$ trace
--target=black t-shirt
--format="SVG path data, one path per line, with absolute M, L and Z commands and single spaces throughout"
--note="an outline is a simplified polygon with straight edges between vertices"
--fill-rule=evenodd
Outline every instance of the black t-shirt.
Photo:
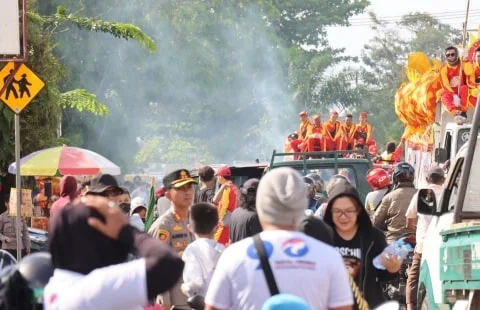
M 359 232 L 357 231 L 356 235 L 350 240 L 344 240 L 335 230 L 334 237 L 334 246 L 339 252 L 342 256 L 346 267 L 350 274 L 353 278 L 357 284 L 361 289 L 360 282 L 360 270 L 362 265 L 361 262 L 362 255 L 361 250 L 361 237 Z
M 231 216 L 230 231 L 230 239 L 232 243 L 236 242 L 261 232 L 262 228 L 259 221 L 258 215 L 255 211 L 251 211 L 240 207 L 235 209 Z
M 214 189 L 207 188 L 203 188 L 197 191 L 195 196 L 194 203 L 205 202 L 212 203 L 215 193 Z

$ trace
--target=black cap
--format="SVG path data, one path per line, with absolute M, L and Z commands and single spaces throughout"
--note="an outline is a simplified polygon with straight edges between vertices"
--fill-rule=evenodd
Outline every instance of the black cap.
M 165 189 L 178 188 L 190 183 L 197 183 L 191 176 L 188 170 L 184 169 L 179 169 L 168 174 L 163 178 L 163 182 Z
M 98 176 L 91 180 L 89 188 L 87 192 L 87 194 L 100 194 L 104 192 L 109 189 L 113 189 L 123 193 L 123 191 L 119 186 L 117 180 L 112 175 L 108 174 L 103 174 Z

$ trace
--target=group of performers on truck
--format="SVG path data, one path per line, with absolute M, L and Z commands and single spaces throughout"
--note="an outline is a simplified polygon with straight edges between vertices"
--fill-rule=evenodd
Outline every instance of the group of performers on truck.
M 307 113 L 303 111 L 299 113 L 300 122 L 298 131 L 288 135 L 285 145 L 285 153 L 295 153 L 292 159 L 296 160 L 300 158 L 302 152 L 334 151 L 360 151 L 367 152 L 373 157 L 378 156 L 378 148 L 375 140 L 373 137 L 373 129 L 372 125 L 368 123 L 368 114 L 362 111 L 359 116 L 359 122 L 355 125 L 352 114 L 345 114 L 343 124 L 338 119 L 338 111 L 330 111 L 330 117 L 327 121 L 322 123 L 321 115 L 314 115 L 312 121 L 310 121 Z M 392 141 L 387 144 L 387 150 L 381 155 L 381 159 L 387 161 L 395 161 L 397 153 L 401 154 Z M 356 156 L 362 154 L 358 152 Z
M 364 157 L 367 151 L 375 162 L 393 164 L 400 161 L 402 150 L 401 146 L 397 147 L 394 142 L 388 142 L 386 146 L 386 150 L 379 156 L 378 149 L 375 139 L 373 137 L 373 129 L 372 125 L 368 123 L 368 114 L 365 112 L 360 112 L 358 124 L 354 124 L 352 114 L 345 114 L 343 124 L 338 119 L 339 115 L 337 111 L 331 111 L 329 120 L 322 123 L 321 115 L 314 115 L 312 121 L 310 121 L 307 113 L 303 111 L 299 113 L 300 122 L 298 130 L 288 135 L 284 151 L 287 153 L 295 153 L 290 159 L 297 160 L 302 158 L 302 153 L 309 152 L 356 151 L 349 154 L 344 154 L 343 157 Z

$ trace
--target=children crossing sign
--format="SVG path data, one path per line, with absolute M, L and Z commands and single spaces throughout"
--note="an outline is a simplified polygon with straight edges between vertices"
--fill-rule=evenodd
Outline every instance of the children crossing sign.
M 32 100 L 42 89 L 45 85 L 43 81 L 24 64 L 21 64 L 17 71 L 15 73 L 15 65 L 13 62 L 9 62 L 4 66 L 0 72 L 0 89 L 5 89 L 0 98 L 14 113 L 19 114 Z

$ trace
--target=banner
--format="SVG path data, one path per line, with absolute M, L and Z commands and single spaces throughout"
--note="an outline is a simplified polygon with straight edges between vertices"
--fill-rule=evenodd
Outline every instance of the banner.
M 33 215 L 33 207 L 34 209 L 32 198 L 32 191 L 28 189 L 22 189 L 21 210 L 21 216 L 24 217 L 32 217 Z M 10 194 L 9 207 L 9 216 L 16 216 L 17 214 L 17 195 L 16 188 L 11 188 Z
M 0 54 L 12 55 L 16 55 L 20 54 L 20 25 L 19 4 L 19 0 L 2 0 L 0 7 Z

